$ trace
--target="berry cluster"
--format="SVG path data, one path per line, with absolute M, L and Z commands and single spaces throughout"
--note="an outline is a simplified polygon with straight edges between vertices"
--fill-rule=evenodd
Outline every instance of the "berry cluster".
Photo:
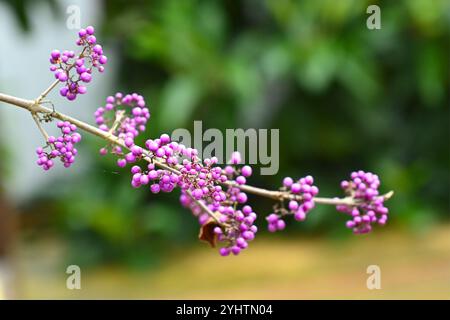
M 248 246 L 248 242 L 254 238 L 257 228 L 254 224 L 256 215 L 248 204 L 239 210 L 238 205 L 244 205 L 247 201 L 247 195 L 235 185 L 245 184 L 245 179 L 253 174 L 250 166 L 244 166 L 240 168 L 234 167 L 240 163 L 240 157 L 239 153 L 234 153 L 230 165 L 223 169 L 217 165 L 218 161 L 217 157 L 201 160 L 198 156 L 197 150 L 172 141 L 167 134 L 163 134 L 157 139 L 145 141 L 145 150 L 135 145 L 132 139 L 125 138 L 125 145 L 131 151 L 118 160 L 118 166 L 123 167 L 129 163 L 133 163 L 145 156 L 177 169 L 178 173 L 174 173 L 169 170 L 161 169 L 157 170 L 152 162 L 144 169 L 137 165 L 131 168 L 132 175 L 131 185 L 136 188 L 145 185 L 150 185 L 151 193 L 170 192 L 178 186 L 181 190 L 180 200 L 183 206 L 190 208 L 194 216 L 198 217 L 200 225 L 204 226 L 211 221 L 211 214 L 215 215 L 218 223 L 214 231 L 215 236 L 219 242 L 224 243 L 219 254 L 226 255 L 230 253 L 237 254 Z M 227 188 L 222 187 L 225 182 L 231 182 Z
M 50 58 L 50 70 L 53 72 L 56 79 L 65 84 L 60 90 L 60 94 L 65 97 L 70 101 L 75 100 L 78 94 L 84 94 L 88 91 L 84 84 L 91 82 L 93 69 L 95 68 L 100 72 L 104 72 L 104 66 L 107 62 L 107 57 L 103 53 L 102 45 L 96 44 L 97 41 L 94 35 L 95 30 L 91 25 L 85 29 L 80 29 L 78 33 L 79 37 L 76 44 L 83 47 L 81 53 L 77 54 L 73 51 L 63 51 L 62 53 L 58 50 L 52 50 Z
M 150 191 L 155 194 L 161 192 L 170 192 L 176 187 L 179 180 L 178 175 L 170 172 L 166 170 L 157 170 L 154 164 L 150 163 L 147 167 L 148 170 L 142 170 L 141 167 L 136 165 L 131 168 L 131 173 L 133 174 L 131 184 L 133 188 L 138 188 L 141 186 L 150 184 Z
M 70 167 L 74 163 L 77 153 L 77 149 L 73 146 L 81 141 L 81 135 L 75 131 L 77 130 L 77 127 L 69 122 L 65 121 L 66 122 L 61 121 L 57 123 L 58 128 L 60 128 L 62 135 L 57 138 L 51 135 L 48 139 L 47 144 L 52 150 L 49 152 L 45 152 L 43 148 L 39 147 L 36 151 L 38 157 L 37 164 L 43 168 L 44 170 L 48 170 L 54 166 L 54 163 L 52 159 L 59 157 L 63 164 L 66 168 Z
M 214 166 L 217 162 L 217 158 L 205 159 L 204 163 L 201 163 L 200 159 L 195 156 L 190 160 L 184 159 L 180 170 L 181 174 L 181 187 L 183 191 L 187 192 L 187 191 L 191 192 L 194 199 L 199 200 L 206 200 L 212 204 L 214 209 L 216 209 L 220 206 L 221 202 L 226 200 L 226 195 L 222 188 L 219 184 L 227 181 L 226 176 L 222 174 L 222 168 Z
M 252 175 L 252 169 L 249 165 L 239 166 L 242 160 L 239 152 L 234 152 L 231 156 L 229 163 L 221 172 L 227 177 L 227 181 L 233 182 L 227 188 L 225 192 L 225 200 L 219 203 L 217 210 L 220 214 L 220 220 L 222 223 L 222 228 L 216 227 L 214 231 L 218 236 L 218 240 L 224 244 L 219 250 L 219 252 L 223 257 L 232 253 L 235 255 L 239 254 L 242 250 L 247 248 L 249 241 L 253 240 L 258 229 L 254 224 L 258 216 L 249 205 L 245 205 L 248 199 L 247 194 L 240 189 L 237 185 L 242 185 L 246 184 L 246 179 Z M 243 206 L 241 209 L 239 206 Z
M 145 131 L 147 122 L 150 118 L 150 112 L 146 105 L 144 98 L 140 95 L 136 93 L 123 95 L 122 93 L 117 93 L 113 96 L 107 96 L 105 106 L 98 108 L 94 114 L 96 122 L 100 129 L 107 132 L 109 131 L 116 136 L 124 140 L 126 146 L 131 148 L 134 144 L 134 140 L 139 134 L 141 132 Z M 114 147 L 112 151 L 117 154 L 122 154 L 121 148 Z M 99 152 L 103 155 L 108 152 L 108 148 L 102 148 Z M 121 165 L 125 162 L 121 161 Z
M 384 205 L 385 198 L 379 195 L 378 189 L 380 185 L 380 181 L 378 176 L 372 173 L 361 171 L 351 172 L 351 180 L 347 181 L 345 180 L 341 182 L 341 187 L 345 192 L 347 196 L 355 200 L 357 204 L 352 206 L 344 205 L 339 205 L 336 207 L 338 211 L 351 215 L 352 219 L 346 222 L 346 226 L 351 229 L 357 234 L 367 233 L 372 230 L 372 224 L 376 223 L 383 225 L 387 222 L 388 216 L 388 209 Z
M 137 188 L 141 186 L 150 184 L 150 191 L 155 194 L 161 192 L 171 192 L 176 186 L 180 184 L 180 176 L 167 170 L 157 169 L 153 163 L 149 163 L 146 169 L 142 170 L 140 166 L 136 165 L 131 168 L 131 173 L 133 174 L 131 182 L 132 187 Z M 126 157 L 118 160 L 118 165 L 122 167 L 129 163 L 133 163 L 140 159 L 144 154 L 150 157 L 159 157 L 160 160 L 167 163 L 168 162 L 175 164 L 173 156 L 177 149 L 178 144 L 174 142 L 170 142 L 170 137 L 166 134 L 162 134 L 159 139 L 151 140 L 147 140 L 145 144 L 149 150 L 145 150 L 134 144 L 131 138 L 127 138 L 125 141 L 126 146 L 132 150 L 124 156 Z M 150 148 L 157 151 L 149 151 Z
M 206 173 L 206 177 L 212 176 L 211 185 L 204 190 L 197 188 L 192 191 L 192 197 L 188 196 L 187 191 L 183 190 L 180 199 L 183 206 L 190 208 L 194 215 L 198 217 L 201 225 L 204 225 L 210 222 L 210 216 L 192 199 L 196 199 L 208 207 L 207 208 L 217 216 L 220 224 L 216 226 L 213 231 L 215 236 L 222 246 L 219 250 L 220 255 L 226 256 L 231 253 L 236 255 L 248 247 L 248 242 L 254 239 L 257 231 L 257 226 L 253 224 L 256 221 L 257 215 L 249 205 L 245 205 L 247 201 L 247 195 L 234 185 L 238 184 L 241 185 L 245 183 L 245 178 L 251 176 L 252 170 L 250 166 L 236 167 L 240 162 L 241 157 L 239 153 L 233 153 L 230 161 L 230 165 L 226 166 L 223 170 L 216 167 L 212 169 L 208 169 L 211 165 L 217 163 L 217 158 L 205 159 L 205 164 L 201 166 L 200 172 L 201 178 L 205 177 L 202 174 Z M 231 182 L 225 191 L 218 183 L 222 183 L 227 182 Z M 239 205 L 243 205 L 240 210 Z
M 290 200 L 288 204 L 287 210 L 283 205 L 275 207 L 275 212 L 266 217 L 268 224 L 268 231 L 273 232 L 280 231 L 284 229 L 286 225 L 284 220 L 282 220 L 283 216 L 288 215 L 294 215 L 295 220 L 300 221 L 305 220 L 308 212 L 315 207 L 314 198 L 319 192 L 318 187 L 313 185 L 314 181 L 312 176 L 309 175 L 300 179 L 296 183 L 292 178 L 288 177 L 283 179 L 283 187 L 279 190 L 285 193 Z
M 253 240 L 258 229 L 254 223 L 257 217 L 256 213 L 252 209 L 249 205 L 245 205 L 241 210 L 236 210 L 231 206 L 219 208 L 219 212 L 222 214 L 221 221 L 226 224 L 222 227 L 215 227 L 214 231 L 218 236 L 218 240 L 226 245 L 218 250 L 221 256 L 226 256 L 232 253 L 235 255 L 239 254 L 242 250 L 248 248 L 248 241 Z
M 188 148 L 183 145 L 176 142 L 171 142 L 170 137 L 166 134 L 162 134 L 159 139 L 150 139 L 145 142 L 146 150 L 139 150 L 139 147 L 134 146 L 131 139 L 125 139 L 125 145 L 131 150 L 131 154 L 125 155 L 125 162 L 122 162 L 118 165 L 134 162 L 133 155 L 138 156 L 143 153 L 152 158 L 156 158 L 159 161 L 169 166 L 176 167 L 180 175 L 174 175 L 166 170 L 157 170 L 151 169 L 148 173 L 150 180 L 158 181 L 160 188 L 152 186 L 157 193 L 160 190 L 167 191 L 171 191 L 176 183 L 181 188 L 183 192 L 191 194 L 196 200 L 209 199 L 213 199 L 216 206 L 225 199 L 225 194 L 217 184 L 227 180 L 220 167 L 216 166 L 217 158 L 206 159 L 202 162 L 197 155 L 198 151 L 196 149 Z
M 283 220 L 282 219 L 282 214 L 272 213 L 266 217 L 266 219 L 268 223 L 268 230 L 271 232 L 281 231 L 285 229 L 286 225 L 285 221 Z

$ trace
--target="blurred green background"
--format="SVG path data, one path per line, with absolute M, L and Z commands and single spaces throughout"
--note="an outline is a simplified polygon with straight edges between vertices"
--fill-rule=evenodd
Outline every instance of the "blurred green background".
M 280 128 L 280 170 L 277 176 L 254 176 L 250 183 L 269 188 L 279 187 L 282 177 L 313 174 L 324 197 L 340 195 L 339 182 L 356 168 L 378 173 L 382 181 L 382 191 L 395 190 L 395 197 L 389 201 L 390 221 L 383 231 L 378 228 L 368 238 L 387 233 L 421 234 L 449 222 L 449 54 L 450 2 L 442 0 L 372 1 L 331 0 L 309 1 L 270 0 L 223 1 L 104 1 L 104 20 L 97 28 L 102 44 L 115 48 L 119 54 L 115 57 L 119 70 L 115 87 L 110 91 L 138 92 L 144 95 L 153 114 L 145 138 L 181 128 L 193 129 L 193 120 L 203 120 L 203 128 Z M 129 188 L 129 171 L 118 174 L 113 157 L 97 157 L 97 151 L 102 142 L 87 136 L 81 152 L 92 153 L 92 163 L 86 171 L 71 177 L 70 181 L 54 181 L 30 202 L 21 207 L 23 235 L 28 239 L 36 239 L 46 234 L 62 237 L 70 248 L 65 251 L 67 259 L 85 267 L 112 263 L 142 269 L 158 266 L 177 251 L 206 245 L 196 243 L 197 223 L 188 212 L 179 206 L 177 194 L 153 196 L 146 190 Z M 271 236 L 278 241 L 297 241 L 298 235 L 322 241 L 358 241 L 344 226 L 346 218 L 330 207 L 318 207 L 303 224 L 291 222 L 282 234 Z M 32 33 L 27 22 L 29 1 L 7 1 L 25 32 Z M 381 30 L 368 30 L 366 9 L 371 3 L 381 6 Z M 271 202 L 250 197 L 258 213 L 260 230 L 265 229 L 264 215 L 270 212 Z M 48 1 L 54 7 L 55 17 L 64 23 L 64 10 L 57 1 Z

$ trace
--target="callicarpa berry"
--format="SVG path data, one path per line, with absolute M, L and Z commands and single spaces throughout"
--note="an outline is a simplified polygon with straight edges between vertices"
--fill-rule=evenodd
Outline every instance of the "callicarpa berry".
M 372 173 L 360 170 L 351 173 L 351 180 L 345 180 L 341 182 L 341 187 L 345 192 L 347 196 L 353 198 L 357 204 L 352 206 L 344 205 L 339 205 L 335 208 L 339 211 L 347 214 L 353 217 L 345 223 L 348 228 L 352 229 L 354 233 L 358 234 L 369 233 L 372 229 L 372 225 L 376 223 L 383 225 L 387 222 L 388 216 L 388 209 L 384 205 L 385 197 L 379 195 L 378 189 L 380 185 L 380 181 L 378 176 Z
M 111 152 L 126 158 L 127 162 L 131 163 L 141 156 L 143 151 L 140 147 L 134 145 L 134 140 L 141 132 L 145 131 L 147 122 L 150 118 L 150 112 L 146 105 L 144 98 L 140 95 L 136 93 L 128 94 L 123 94 L 119 92 L 112 96 L 107 96 L 105 105 L 97 109 L 94 114 L 96 123 L 102 131 L 110 132 L 119 138 L 124 140 L 125 145 L 132 150 L 130 155 L 124 155 L 120 149 L 112 148 Z M 106 154 L 108 150 L 107 148 L 102 148 L 102 153 Z
M 304 221 L 309 211 L 311 211 L 315 206 L 314 198 L 319 192 L 318 187 L 313 185 L 315 179 L 309 175 L 296 181 L 289 177 L 283 178 L 283 187 L 279 190 L 286 193 L 290 199 L 287 205 L 287 208 L 284 207 L 284 202 L 282 205 L 278 204 L 275 208 L 275 212 L 266 217 L 268 224 L 268 230 L 271 232 L 279 231 L 284 229 L 286 225 L 284 220 L 282 220 L 285 215 L 293 215 L 295 220 L 300 221 Z
M 255 222 L 257 215 L 250 206 L 246 204 L 248 196 L 232 183 L 225 187 L 219 185 L 228 182 L 235 182 L 240 185 L 245 184 L 245 176 L 249 177 L 252 171 L 250 166 L 238 167 L 241 161 L 241 156 L 238 152 L 233 153 L 229 162 L 230 164 L 223 169 L 216 166 L 217 158 L 205 159 L 202 163 L 197 156 L 197 150 L 178 145 L 184 151 L 183 153 L 187 158 L 182 161 L 182 178 L 180 185 L 182 192 L 180 199 L 183 206 L 190 208 L 193 214 L 198 217 L 200 224 L 204 227 L 213 222 L 206 211 L 196 202 L 192 198 L 200 202 L 215 214 L 220 223 L 213 229 L 214 233 L 212 245 L 216 240 L 223 245 L 219 250 L 220 255 L 225 256 L 230 254 L 237 255 L 248 247 L 248 243 L 254 239 L 257 229 Z M 188 194 L 189 190 L 192 194 L 191 198 Z
M 85 29 L 81 29 L 78 34 L 79 37 L 76 44 L 82 47 L 81 52 L 77 54 L 73 51 L 65 51 L 53 50 L 50 55 L 50 71 L 53 72 L 56 79 L 65 84 L 59 91 L 61 95 L 65 97 L 70 101 L 75 100 L 78 94 L 85 94 L 88 90 L 83 83 L 87 83 L 91 82 L 93 69 L 97 69 L 100 73 L 104 71 L 104 66 L 107 62 L 107 57 L 103 53 L 103 49 L 100 44 L 96 44 L 96 39 L 94 35 L 94 28 L 90 26 Z
M 37 164 L 43 168 L 44 170 L 48 170 L 54 166 L 54 163 L 52 159 L 59 158 L 63 164 L 66 168 L 70 167 L 74 162 L 76 156 L 78 152 L 74 145 L 81 141 L 81 135 L 75 131 L 77 130 L 77 127 L 69 122 L 61 121 L 57 123 L 57 127 L 62 131 L 62 135 L 58 137 L 50 136 L 47 142 L 47 147 L 51 147 L 51 151 L 46 152 L 43 148 L 39 147 L 36 151 L 38 157 Z

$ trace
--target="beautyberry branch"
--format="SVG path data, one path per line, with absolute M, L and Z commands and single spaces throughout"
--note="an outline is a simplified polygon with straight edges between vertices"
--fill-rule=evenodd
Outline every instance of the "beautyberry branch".
M 180 188 L 180 204 L 190 209 L 201 225 L 199 237 L 214 246 L 220 242 L 219 253 L 223 256 L 239 254 L 254 239 L 258 229 L 255 223 L 258 215 L 248 203 L 248 193 L 273 199 L 275 203 L 273 210 L 266 218 L 270 232 L 282 230 L 286 227 L 285 217 L 292 216 L 298 221 L 303 221 L 317 204 L 333 205 L 339 211 L 352 216 L 346 225 L 358 234 L 370 232 L 374 223 L 385 225 L 389 212 L 383 203 L 393 195 L 392 191 L 383 195 L 379 194 L 380 181 L 378 176 L 364 171 L 352 172 L 350 181 L 342 181 L 341 186 L 346 194 L 345 198 L 318 198 L 319 189 L 314 184 L 314 178 L 308 175 L 297 180 L 288 177 L 284 178 L 282 187 L 277 190 L 268 190 L 249 185 L 248 180 L 254 172 L 250 166 L 241 164 L 241 155 L 237 152 L 233 153 L 227 165 L 221 168 L 216 157 L 201 159 L 197 150 L 171 140 L 167 133 L 155 139 L 147 139 L 144 146 L 135 145 L 135 138 L 145 130 L 151 115 L 143 97 L 137 93 L 127 94 L 120 93 L 107 97 L 105 105 L 97 109 L 94 114 L 97 128 L 79 120 L 43 106 L 43 99 L 60 82 L 65 83 L 59 92 L 69 100 L 74 100 L 78 94 L 83 94 L 87 91 L 83 83 L 90 83 L 93 68 L 103 72 L 107 59 L 95 37 L 93 26 L 80 30 L 77 44 L 83 47 L 81 53 L 52 51 L 50 61 L 57 80 L 35 100 L 27 100 L 0 93 L 0 101 L 29 110 L 45 139 L 46 147 L 36 149 L 39 158 L 37 164 L 47 170 L 54 166 L 53 159 L 60 158 L 65 167 L 70 167 L 74 162 L 78 150 L 73 146 L 81 140 L 81 135 L 75 131 L 79 128 L 106 141 L 107 145 L 100 149 L 100 155 L 111 154 L 118 157 L 117 164 L 120 168 L 131 164 L 131 184 L 133 188 L 148 187 L 151 193 L 168 192 Z M 57 125 L 61 132 L 59 137 L 48 136 L 40 122 L 58 119 Z

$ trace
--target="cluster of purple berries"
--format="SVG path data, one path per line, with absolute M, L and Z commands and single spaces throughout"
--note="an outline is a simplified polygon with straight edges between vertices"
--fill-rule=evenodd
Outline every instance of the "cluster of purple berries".
M 219 249 L 220 255 L 225 256 L 231 254 L 238 255 L 240 252 L 248 247 L 248 242 L 254 239 L 257 231 L 257 227 L 254 223 L 257 217 L 256 213 L 252 209 L 249 205 L 245 205 L 241 210 L 236 210 L 232 207 L 222 207 L 218 210 L 221 214 L 221 220 L 224 224 L 224 227 L 215 227 L 214 231 L 218 236 L 218 240 L 226 245 Z
M 300 179 L 296 183 L 292 178 L 288 177 L 283 179 L 283 186 L 280 190 L 283 192 L 288 192 L 290 199 L 287 209 L 283 207 L 277 207 L 274 213 L 271 214 L 266 217 L 268 224 L 268 230 L 271 232 L 281 231 L 285 228 L 286 224 L 282 218 L 287 215 L 294 215 L 295 220 L 300 221 L 305 220 L 309 211 L 315 207 L 314 198 L 319 192 L 318 187 L 313 185 L 314 181 L 312 176 L 309 175 Z
M 92 72 L 95 67 L 100 72 L 104 72 L 104 66 L 107 62 L 107 57 L 103 54 L 103 50 L 102 46 L 96 43 L 97 41 L 94 35 L 95 30 L 91 25 L 84 29 L 80 29 L 78 33 L 79 37 L 76 44 L 83 47 L 81 53 L 77 54 L 73 51 L 67 51 L 52 50 L 50 58 L 50 70 L 53 72 L 56 79 L 65 84 L 60 90 L 60 94 L 65 97 L 70 101 L 75 100 L 78 94 L 85 94 L 87 91 L 85 84 L 90 82 L 92 78 Z
M 224 245 L 219 250 L 219 255 L 226 256 L 231 253 L 237 255 L 243 250 L 247 248 L 249 242 L 253 240 L 258 229 L 254 223 L 257 217 L 256 213 L 252 209 L 249 205 L 245 205 L 241 210 L 237 209 L 229 205 L 222 205 L 214 212 L 219 215 L 220 226 L 216 226 L 213 231 L 218 241 Z M 202 208 L 195 203 L 184 191 L 180 198 L 181 204 L 185 207 L 190 208 L 195 216 L 198 217 L 200 224 L 203 225 L 210 221 L 209 216 L 204 212 Z M 208 208 L 212 211 L 214 210 L 214 206 L 209 203 Z M 199 200 L 204 203 L 204 200 Z
M 150 191 L 155 194 L 161 192 L 171 192 L 176 186 L 180 185 L 180 176 L 167 170 L 157 169 L 153 163 L 149 163 L 146 170 L 142 170 L 140 166 L 135 165 L 131 169 L 132 174 L 133 174 L 131 183 L 132 187 L 137 188 L 141 186 L 150 184 Z M 132 163 L 134 162 L 145 154 L 152 157 L 158 154 L 160 159 L 167 162 L 169 158 L 172 158 L 178 147 L 178 144 L 174 142 L 170 142 L 170 137 L 166 134 L 162 134 L 159 139 L 151 140 L 147 140 L 145 145 L 150 150 L 144 150 L 140 147 L 133 144 L 131 140 L 125 140 L 125 143 L 131 151 L 125 155 L 125 158 L 118 160 L 118 166 L 124 166 L 128 163 Z
M 44 151 L 43 147 L 39 147 L 36 151 L 38 157 L 37 164 L 43 168 L 44 170 L 48 170 L 54 166 L 54 163 L 52 159 L 59 157 L 63 164 L 66 168 L 70 167 L 74 163 L 77 153 L 77 149 L 73 146 L 81 141 L 81 135 L 75 131 L 77 130 L 77 127 L 69 122 L 65 121 L 66 122 L 61 121 L 57 123 L 58 128 L 60 128 L 62 135 L 57 138 L 53 136 L 49 137 L 47 142 L 52 150 L 49 152 Z
M 351 172 L 351 180 L 347 181 L 345 180 L 341 182 L 341 187 L 345 192 L 347 196 L 353 198 L 357 204 L 353 206 L 343 205 L 339 205 L 336 207 L 338 211 L 351 215 L 352 219 L 346 222 L 346 226 L 351 229 L 357 234 L 369 233 L 372 229 L 372 224 L 377 223 L 380 225 L 384 225 L 387 221 L 388 217 L 388 209 L 384 205 L 385 198 L 379 195 L 378 189 L 380 185 L 380 181 L 378 176 L 372 173 L 361 171 Z
M 134 144 L 134 140 L 139 134 L 141 132 L 145 131 L 147 122 L 150 118 L 150 112 L 146 105 L 144 97 L 136 93 L 128 94 L 125 95 L 119 92 L 112 96 L 107 96 L 105 106 L 98 108 L 94 114 L 96 122 L 100 129 L 107 132 L 112 130 L 111 133 L 124 140 L 127 147 L 132 147 Z M 100 153 L 103 155 L 109 151 L 105 148 L 101 148 Z M 116 147 L 112 151 L 120 154 L 121 149 Z M 119 123 L 115 122 L 122 113 L 122 117 L 119 119 Z
M 223 173 L 221 168 L 215 165 L 219 160 L 214 157 L 210 159 L 205 159 L 202 164 L 197 156 L 197 149 L 187 148 L 180 144 L 184 158 L 180 167 L 180 185 L 181 191 L 180 201 L 184 207 L 190 208 L 194 216 L 198 217 L 200 225 L 204 225 L 208 221 L 209 216 L 192 198 L 204 204 L 213 212 L 223 209 L 222 203 L 227 200 L 227 194 L 219 184 L 227 181 L 227 177 Z
M 170 172 L 166 170 L 157 170 L 154 164 L 150 163 L 147 167 L 148 170 L 143 171 L 140 166 L 135 165 L 131 169 L 131 173 L 133 174 L 131 184 L 133 188 L 138 188 L 142 186 L 150 184 L 150 189 L 152 193 L 166 192 L 170 192 L 177 186 L 179 179 L 178 175 Z
M 177 175 L 164 170 L 155 170 L 153 165 L 149 164 L 149 170 L 143 174 L 140 168 L 135 166 L 131 169 L 133 174 L 132 185 L 137 186 L 148 184 L 151 180 L 155 182 L 150 186 L 152 192 L 156 193 L 160 191 L 171 192 L 177 185 L 181 190 L 180 202 L 183 206 L 189 208 L 198 219 L 200 224 L 204 225 L 210 220 L 210 216 L 199 203 L 205 206 L 212 212 L 217 215 L 221 226 L 214 229 L 218 240 L 226 245 L 219 250 L 222 255 L 226 255 L 230 253 L 237 254 L 248 246 L 248 241 L 253 239 L 257 228 L 253 224 L 256 219 L 256 215 L 248 205 L 241 210 L 236 207 L 247 202 L 247 195 L 232 185 L 225 190 L 220 184 L 228 181 L 233 178 L 235 174 L 239 174 L 240 180 L 251 175 L 252 171 L 249 166 L 245 166 L 241 169 L 236 169 L 229 166 L 223 170 L 221 167 L 217 166 L 218 159 L 214 157 L 202 161 L 198 156 L 198 151 L 175 142 L 171 142 L 169 135 L 163 134 L 159 139 L 147 140 L 145 145 L 148 150 L 147 156 L 156 158 L 167 165 L 177 168 L 181 174 Z M 129 161 L 125 158 L 124 165 Z
M 201 161 L 196 155 L 190 159 L 183 159 L 180 170 L 181 174 L 181 189 L 186 192 L 189 191 L 196 200 L 207 200 L 213 205 L 214 209 L 218 208 L 221 202 L 226 200 L 226 195 L 219 183 L 227 182 L 227 177 L 222 174 L 222 169 L 215 165 L 218 160 L 214 157 L 210 159 L 205 159 L 203 163 Z M 193 149 L 195 154 L 198 152 L 194 149 Z
M 163 134 L 157 139 L 150 139 L 145 142 L 145 150 L 135 144 L 132 138 L 125 135 L 125 145 L 131 151 L 117 160 L 118 167 L 124 167 L 128 164 L 136 162 L 144 156 L 155 159 L 177 169 L 181 174 L 175 174 L 167 170 L 157 169 L 153 163 L 148 164 L 145 170 L 135 164 L 131 169 L 132 176 L 131 183 L 132 187 L 137 188 L 141 186 L 150 185 L 151 193 L 170 192 L 178 186 L 181 190 L 180 200 L 183 206 L 190 208 L 193 214 L 198 218 L 201 225 L 206 224 L 210 218 L 208 214 L 196 201 L 200 202 L 212 212 L 217 215 L 221 225 L 214 229 L 218 241 L 225 244 L 220 250 L 220 255 L 237 254 L 248 246 L 248 242 L 254 239 L 257 228 L 254 224 L 257 216 L 247 204 L 240 210 L 237 205 L 244 205 L 247 201 L 247 195 L 232 183 L 225 191 L 221 184 L 233 179 L 237 185 L 245 184 L 245 179 L 253 174 L 250 166 L 244 166 L 239 169 L 234 166 L 240 163 L 239 153 L 234 153 L 229 165 L 224 169 L 216 165 L 219 159 L 215 158 L 200 160 L 197 149 L 189 148 L 176 142 L 172 142 L 167 134 Z M 103 115 L 96 114 L 97 119 Z
M 254 239 L 258 228 L 253 224 L 256 220 L 257 216 L 250 206 L 245 204 L 247 201 L 247 195 L 234 185 L 237 184 L 245 184 L 245 178 L 251 176 L 252 170 L 250 166 L 236 167 L 241 161 L 241 157 L 239 153 L 235 152 L 231 157 L 230 164 L 223 169 L 211 166 L 217 163 L 217 158 L 205 159 L 203 165 L 197 163 L 193 165 L 197 168 L 188 170 L 191 166 L 184 160 L 184 167 L 194 178 L 189 177 L 182 186 L 182 193 L 180 200 L 183 206 L 190 208 L 194 215 L 198 217 L 200 224 L 203 225 L 211 219 L 202 208 L 187 194 L 187 189 L 191 190 L 193 198 L 201 202 L 208 207 L 210 211 L 218 215 L 220 226 L 214 227 L 214 232 L 219 242 L 223 244 L 219 251 L 220 255 L 226 256 L 231 253 L 236 255 L 248 247 L 248 242 Z M 227 181 L 232 182 L 225 190 L 217 183 L 223 183 Z M 201 189 L 198 185 L 196 181 L 206 180 Z M 238 207 L 243 204 L 242 210 Z M 199 170 L 198 176 L 195 171 Z M 192 152 L 196 153 L 195 148 Z M 207 179 L 210 175 L 211 179 Z
M 209 216 L 192 198 L 202 203 L 206 206 L 213 212 L 221 210 L 225 208 L 222 204 L 227 200 L 227 193 L 220 184 L 228 180 L 222 169 L 216 165 L 219 160 L 215 157 L 201 161 L 198 155 L 198 150 L 191 148 L 187 148 L 183 145 L 179 143 L 179 155 L 181 160 L 180 169 L 180 184 L 181 192 L 180 201 L 183 206 L 190 208 L 194 216 L 198 217 L 200 225 L 204 225 L 208 221 Z
M 227 177 L 222 173 L 222 169 L 216 165 L 219 160 L 214 157 L 210 159 L 204 159 L 203 161 L 197 156 L 198 152 L 196 149 L 188 148 L 182 144 L 176 142 L 172 142 L 170 138 L 167 134 L 163 134 L 157 139 L 150 139 L 145 142 L 146 151 L 134 145 L 132 139 L 125 139 L 125 145 L 132 151 L 125 156 L 125 159 L 120 159 L 119 166 L 135 161 L 135 157 L 145 153 L 147 157 L 155 158 L 169 166 L 177 168 L 180 173 L 176 178 L 171 173 L 166 170 L 149 170 L 150 180 L 156 180 L 161 188 L 151 186 L 156 190 L 171 191 L 174 184 L 178 185 L 186 195 L 189 193 L 197 200 L 211 199 L 217 208 L 219 203 L 226 199 L 226 194 L 222 191 L 222 187 L 216 184 L 227 181 Z
M 214 231 L 218 234 L 218 240 L 224 243 L 223 247 L 219 249 L 220 255 L 225 256 L 232 254 L 236 255 L 248 247 L 248 242 L 254 239 L 258 229 L 255 223 L 257 215 L 249 205 L 245 205 L 248 199 L 248 195 L 232 183 L 226 190 L 226 200 L 221 203 L 217 210 L 221 214 L 220 221 L 225 225 L 221 228 L 216 227 Z M 235 184 L 240 185 L 246 184 L 246 179 L 252 175 L 252 169 L 248 164 L 238 168 L 241 163 L 241 156 L 239 152 L 234 152 L 232 155 L 228 165 L 223 169 L 223 173 L 227 176 L 228 181 L 234 181 Z M 243 208 L 239 209 L 240 204 Z

